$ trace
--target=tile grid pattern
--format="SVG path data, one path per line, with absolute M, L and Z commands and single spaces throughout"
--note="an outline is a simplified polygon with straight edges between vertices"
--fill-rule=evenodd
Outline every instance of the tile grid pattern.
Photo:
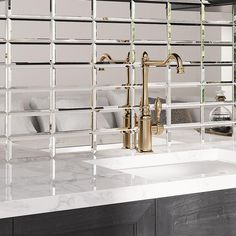
M 201 117 L 200 123 L 173 125 L 171 122 L 171 112 L 173 108 L 171 100 L 172 95 L 171 90 L 172 83 L 171 80 L 171 66 L 169 66 L 167 71 L 168 75 L 166 90 L 167 90 L 167 103 L 166 107 L 167 113 L 167 123 L 166 127 L 167 135 L 167 144 L 172 142 L 171 133 L 172 129 L 189 127 L 190 128 L 201 127 L 201 141 L 204 142 L 205 127 L 216 125 L 205 121 L 204 115 L 205 99 L 205 91 L 206 87 L 205 82 L 205 44 L 205 3 L 204 0 L 201 4 L 201 59 L 200 64 L 202 72 L 201 75 L 201 99 L 200 103 Z M 61 133 L 57 135 L 56 128 L 56 120 L 55 118 L 57 113 L 56 104 L 56 48 L 55 44 L 56 38 L 55 27 L 56 17 L 55 13 L 56 9 L 56 0 L 50 0 L 51 6 L 51 14 L 49 19 L 51 22 L 50 57 L 50 108 L 49 112 L 50 118 L 50 133 L 49 137 L 50 141 L 50 155 L 55 158 L 56 152 L 56 138 L 65 135 L 71 135 Z M 11 8 L 11 0 L 7 0 L 6 9 L 6 48 L 5 52 L 6 84 L 6 94 L 5 113 L 6 117 L 5 121 L 6 125 L 5 135 L 6 137 L 5 141 L 7 146 L 6 159 L 8 161 L 12 159 L 12 143 L 14 139 L 11 133 L 11 99 L 12 95 L 11 88 L 11 64 L 12 66 L 11 53 L 11 25 L 12 21 Z M 98 59 L 97 50 L 97 4 L 98 0 L 91 0 L 91 19 L 83 19 L 92 23 L 92 63 L 89 65 L 92 69 L 92 102 L 91 106 L 92 122 L 92 128 L 90 132 L 92 139 L 91 149 L 93 153 L 97 151 L 97 134 L 104 134 L 97 129 L 97 112 L 101 110 L 97 108 L 97 63 Z M 132 103 L 131 109 L 133 117 L 136 109 L 134 106 L 135 79 L 136 69 L 139 66 L 135 57 L 136 46 L 135 37 L 136 20 L 135 13 L 135 5 L 140 1 L 130 0 L 130 17 L 129 22 L 131 30 L 130 31 L 130 47 L 132 63 L 129 65 L 131 69 L 131 85 Z M 173 43 L 172 38 L 172 19 L 171 17 L 173 1 L 169 0 L 163 0 L 161 1 L 150 1 L 153 3 L 162 4 L 166 4 L 167 8 L 166 21 L 168 37 L 167 42 L 166 42 L 168 53 L 172 52 L 172 48 Z M 234 118 L 235 118 L 234 109 L 234 95 L 232 104 L 233 118 L 233 122 L 228 122 L 218 123 L 217 125 L 235 125 Z M 37 20 L 45 20 L 45 17 L 38 17 Z M 104 45 L 109 45 L 110 41 L 104 42 L 103 42 Z M 24 15 L 24 19 L 33 19 Z M 23 139 L 25 137 L 15 137 L 19 140 Z M 234 33 L 235 28 L 234 23 L 232 28 Z M 144 45 L 148 45 L 148 42 L 144 41 Z M 33 135 L 33 138 L 37 139 L 37 135 Z M 36 43 L 40 43 L 40 38 L 37 42 L 35 38 Z M 134 129 L 135 124 L 132 124 L 132 128 Z M 234 81 L 232 87 L 234 92 Z M 123 111 L 124 107 L 118 110 Z M 147 24 L 149 19 L 145 19 Z M 119 132 L 119 130 L 114 130 L 114 132 Z M 63 17 L 59 19 L 63 21 Z M 192 1 L 187 2 L 192 4 Z

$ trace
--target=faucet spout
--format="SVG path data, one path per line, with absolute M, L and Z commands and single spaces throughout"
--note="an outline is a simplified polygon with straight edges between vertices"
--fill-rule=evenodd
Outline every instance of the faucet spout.
M 102 54 L 102 56 L 100 58 L 99 62 L 105 62 L 105 61 L 109 62 L 113 62 L 113 60 L 111 56 L 107 53 L 106 53 Z
M 170 55 L 164 63 L 165 64 L 169 63 L 170 61 L 175 60 L 177 64 L 176 70 L 177 68 L 177 74 L 182 74 L 184 73 L 184 69 L 183 62 L 181 58 L 178 54 L 174 53 Z
M 106 62 L 116 64 L 129 64 L 130 62 L 130 53 L 128 53 L 128 55 L 126 59 L 124 60 L 113 60 L 113 59 L 108 53 L 104 53 L 100 58 L 99 63 L 103 63 Z
M 184 73 L 184 69 L 183 62 L 181 58 L 178 54 L 174 53 L 173 53 L 169 55 L 166 60 L 162 61 L 160 60 L 147 60 L 145 63 L 146 66 L 155 66 L 160 67 L 165 66 L 173 61 L 175 61 L 177 63 L 176 70 L 177 68 L 177 73 L 180 74 Z M 146 53 L 145 55 L 146 51 L 144 54 L 145 57 Z

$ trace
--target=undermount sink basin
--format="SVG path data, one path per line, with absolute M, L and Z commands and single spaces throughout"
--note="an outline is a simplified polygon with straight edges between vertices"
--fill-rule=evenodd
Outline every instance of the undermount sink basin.
M 195 178 L 209 177 L 213 176 L 226 175 L 236 174 L 236 152 L 222 149 L 209 149 L 207 150 L 195 150 L 189 151 L 177 152 L 158 154 L 150 154 L 138 155 L 131 157 L 107 158 L 88 161 L 88 162 L 93 164 L 115 170 L 118 170 L 122 172 L 141 177 L 158 182 L 162 182 Z

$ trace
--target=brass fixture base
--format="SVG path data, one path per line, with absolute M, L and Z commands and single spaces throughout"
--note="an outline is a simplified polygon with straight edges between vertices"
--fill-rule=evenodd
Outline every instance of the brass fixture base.
M 124 132 L 123 135 L 123 148 L 128 149 L 135 149 L 136 147 L 136 132 Z M 127 110 L 123 118 L 123 127 L 125 127 L 129 129 L 131 129 L 132 125 L 131 126 L 131 121 L 132 119 L 130 111 Z M 136 118 L 134 116 L 133 120 L 135 126 L 136 123 Z
M 141 152 L 152 152 L 152 123 L 151 116 L 144 115 L 146 116 L 141 116 L 139 120 L 139 125 L 138 142 L 138 151 Z

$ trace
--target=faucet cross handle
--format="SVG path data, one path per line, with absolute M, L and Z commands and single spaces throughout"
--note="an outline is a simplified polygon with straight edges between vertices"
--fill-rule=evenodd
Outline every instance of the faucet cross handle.
M 159 135 L 163 133 L 164 131 L 164 127 L 162 123 L 161 122 L 161 118 L 162 104 L 161 100 L 158 96 L 155 101 L 155 105 L 156 121 L 157 119 L 156 124 L 156 134 Z

